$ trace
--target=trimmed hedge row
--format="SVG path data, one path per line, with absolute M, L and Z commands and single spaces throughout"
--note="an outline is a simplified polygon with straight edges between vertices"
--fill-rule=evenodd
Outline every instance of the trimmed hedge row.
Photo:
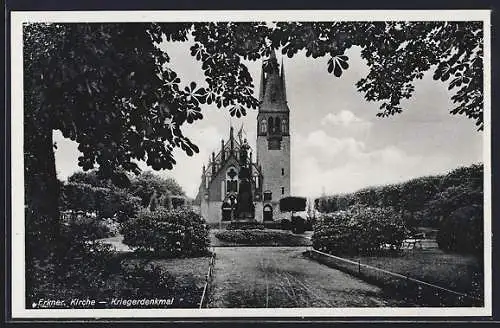
M 294 235 L 289 232 L 262 230 L 257 229 L 253 230 L 247 229 L 249 230 L 228 230 L 220 231 L 215 234 L 215 237 L 222 241 L 238 244 L 267 246 L 271 245 L 288 246 L 309 246 L 310 242 L 303 237 Z
M 265 229 L 265 228 L 264 224 L 256 221 L 248 222 L 244 222 L 232 221 L 227 227 L 228 230 L 238 230 L 257 229 L 261 230 Z
M 121 231 L 124 237 L 123 243 L 131 247 L 135 247 L 137 252 L 147 253 L 151 253 L 157 256 L 168 257 L 191 257 L 204 256 L 208 254 L 209 240 L 208 235 L 209 229 L 202 217 L 194 211 L 186 209 L 182 209 L 168 210 L 161 207 L 154 211 L 143 210 L 139 213 L 138 217 L 130 220 L 123 224 Z

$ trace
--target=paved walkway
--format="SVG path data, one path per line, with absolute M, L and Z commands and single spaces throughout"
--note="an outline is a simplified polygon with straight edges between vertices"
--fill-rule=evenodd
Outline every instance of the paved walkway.
M 369 284 L 342 272 L 320 264 L 302 255 L 305 247 L 215 247 L 216 257 L 214 282 L 209 307 L 213 308 L 224 307 L 275 307 L 369 307 L 398 306 L 397 301 L 384 297 L 380 288 Z

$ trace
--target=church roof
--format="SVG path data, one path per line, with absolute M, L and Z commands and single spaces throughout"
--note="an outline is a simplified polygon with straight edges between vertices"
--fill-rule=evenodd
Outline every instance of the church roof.
M 202 175 L 212 175 L 212 167 L 215 163 L 216 167 L 216 175 L 220 169 L 224 167 L 227 162 L 232 158 L 238 162 L 237 158 L 241 145 L 239 141 L 234 137 L 234 128 L 230 126 L 229 140 L 225 142 L 221 139 L 221 147 L 217 153 L 213 152 L 210 158 L 209 157 L 208 165 L 203 167 Z M 253 162 L 253 171 L 261 172 L 260 170 L 255 162 Z M 253 157 L 253 151 L 250 147 L 249 152 L 249 156 Z
M 262 67 L 260 87 L 260 106 L 259 111 L 264 112 L 278 112 L 289 111 L 287 101 L 285 79 L 285 72 L 283 63 L 283 59 L 281 63 L 281 72 L 276 57 L 275 53 L 273 49 L 269 58 L 263 62 Z

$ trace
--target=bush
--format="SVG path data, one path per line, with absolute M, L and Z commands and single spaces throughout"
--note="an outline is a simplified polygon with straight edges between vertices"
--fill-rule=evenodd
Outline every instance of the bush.
M 208 254 L 209 239 L 208 234 L 209 229 L 200 215 L 191 210 L 185 209 L 168 210 L 161 207 L 154 211 L 142 210 L 137 217 L 126 222 L 122 226 L 121 231 L 124 237 L 123 243 L 131 247 L 136 247 L 137 252 L 151 253 L 157 256 L 168 257 L 190 257 L 203 256 Z
M 55 255 L 42 259 L 33 258 L 28 262 L 26 279 L 27 283 L 27 289 L 26 300 L 28 305 L 41 299 L 73 299 L 71 298 L 110 300 L 114 298 L 147 298 L 151 297 L 170 298 L 173 294 L 175 279 L 168 271 L 162 270 L 160 266 L 149 263 L 130 263 L 122 258 L 108 245 L 100 243 L 81 243 L 69 238 L 64 238 L 66 249 L 64 254 Z
M 256 221 L 246 222 L 233 221 L 227 226 L 227 230 L 238 230 L 257 229 L 261 230 L 265 229 L 265 225 L 262 223 Z
M 291 229 L 293 233 L 300 234 L 304 233 L 306 228 L 306 219 L 305 221 L 302 217 L 296 216 L 292 216 L 291 225 Z
M 272 245 L 287 246 L 306 246 L 310 245 L 307 239 L 300 236 L 295 236 L 289 232 L 258 230 L 259 229 L 252 230 L 248 229 L 246 230 L 230 230 L 220 231 L 215 234 L 215 237 L 222 241 L 234 243 L 238 244 L 255 245 L 268 246 Z
M 446 251 L 451 251 L 461 253 L 466 253 L 481 254 L 483 250 L 483 213 L 482 206 L 464 206 L 454 211 L 442 220 L 436 239 L 439 247 L 440 248 Z
M 285 219 L 281 219 L 280 221 L 279 219 L 279 223 L 280 225 L 282 230 L 291 230 L 291 220 Z
M 61 232 L 69 236 L 73 239 L 78 241 L 91 240 L 99 239 L 108 237 L 112 235 L 110 228 L 102 221 L 97 218 L 92 216 L 87 213 L 77 213 L 73 212 L 67 214 L 68 216 L 64 225 Z
M 406 230 L 404 225 L 392 209 L 388 208 L 352 207 L 347 211 L 340 211 L 323 216 L 314 226 L 314 233 L 312 239 L 314 248 L 327 253 L 347 255 L 358 254 L 372 254 L 380 251 L 388 246 L 393 250 L 399 250 L 405 237 Z
M 291 228 L 291 221 L 287 219 L 280 219 L 275 221 L 265 222 L 263 223 L 265 228 L 267 229 L 271 229 L 290 230 Z

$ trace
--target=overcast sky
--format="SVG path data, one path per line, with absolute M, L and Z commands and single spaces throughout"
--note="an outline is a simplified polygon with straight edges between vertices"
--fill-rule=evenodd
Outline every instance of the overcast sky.
M 376 118 L 378 103 L 364 101 L 363 94 L 356 91 L 355 82 L 367 74 L 368 68 L 362 59 L 358 47 L 348 51 L 350 68 L 339 79 L 327 72 L 326 59 L 312 59 L 300 54 L 291 59 L 285 56 L 284 60 L 290 118 L 292 183 L 292 194 L 311 197 L 319 196 L 323 190 L 328 194 L 354 191 L 363 187 L 403 181 L 415 177 L 446 172 L 459 166 L 482 162 L 482 132 L 477 132 L 473 121 L 466 118 L 449 114 L 452 104 L 447 86 L 443 82 L 433 80 L 431 72 L 415 83 L 416 89 L 414 96 L 402 104 L 405 110 L 402 114 L 387 118 Z M 211 106 L 203 106 L 203 120 L 183 126 L 185 133 L 201 148 L 199 153 L 190 158 L 181 151 L 176 152 L 177 165 L 173 170 L 159 171 L 160 175 L 173 177 L 181 184 L 188 196 L 195 197 L 201 178 L 201 167 L 208 162 L 209 155 L 214 150 L 219 151 L 221 138 L 228 139 L 230 122 L 237 130 L 243 122 L 250 145 L 255 149 L 256 123 L 257 110 L 250 110 L 244 118 L 230 118 L 229 111 Z M 193 80 L 199 82 L 205 81 L 200 65 L 190 56 L 188 44 L 164 44 L 171 58 L 171 63 L 185 84 Z M 77 162 L 78 152 L 76 143 L 64 139 L 57 130 L 54 136 L 58 146 L 56 153 L 56 165 L 59 179 L 63 180 L 79 169 Z M 261 61 L 247 63 L 255 83 L 258 96 Z M 281 56 L 278 52 L 278 59 L 281 63 Z

